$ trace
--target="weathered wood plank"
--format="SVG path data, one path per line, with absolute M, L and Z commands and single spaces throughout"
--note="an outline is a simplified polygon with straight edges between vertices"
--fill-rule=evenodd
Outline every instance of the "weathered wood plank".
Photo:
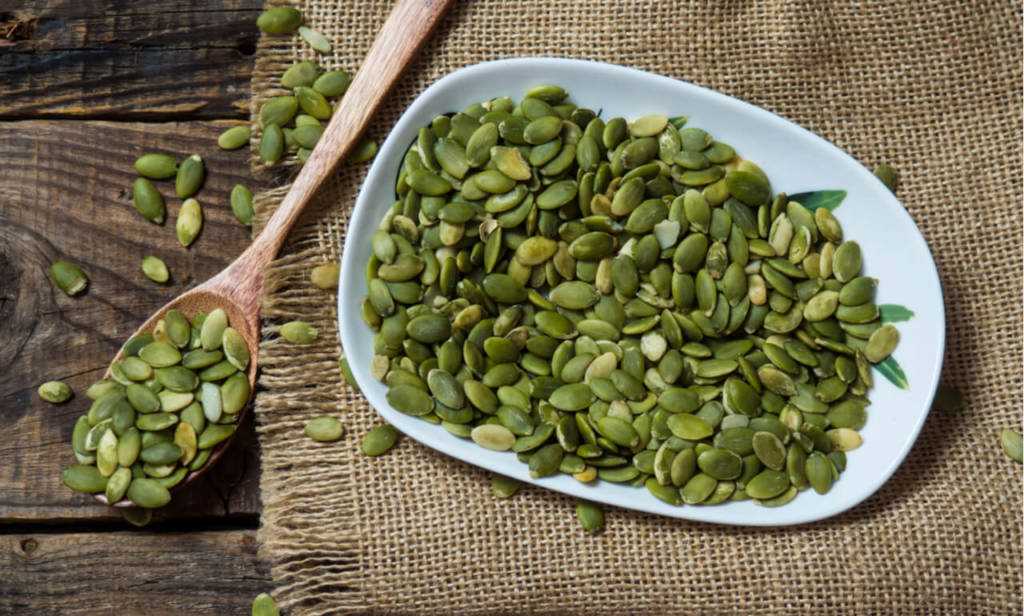
M 248 614 L 252 598 L 271 589 L 269 570 L 257 559 L 255 531 L 163 532 L 158 531 L 58 534 L 0 534 L 0 613 L 46 616 L 76 614 L 115 614 L 156 616 Z
M 0 0 L 0 115 L 0 119 L 55 117 L 119 119 L 210 119 L 248 116 L 248 91 L 258 30 L 254 23 L 263 0 L 164 0 L 160 2 L 139 2 L 133 0 Z
M 232 185 L 250 182 L 247 151 L 224 152 L 215 147 L 216 136 L 230 122 L 137 124 L 94 122 L 35 121 L 0 124 L 0 246 L 0 420 L 9 434 L 0 447 L 0 522 L 119 518 L 88 497 L 71 493 L 59 483 L 59 468 L 73 461 L 68 444 L 72 424 L 90 403 L 83 393 L 87 385 L 100 377 L 121 343 L 149 314 L 188 287 L 217 273 L 248 245 L 248 230 L 233 219 L 227 200 Z M 161 227 L 143 220 L 131 205 L 130 186 L 135 177 L 131 162 L 144 151 L 163 151 L 183 157 L 196 151 L 205 159 L 209 178 L 197 197 L 204 206 L 205 224 L 199 239 L 187 250 L 178 245 L 172 225 L 179 205 L 170 182 L 157 182 L 168 202 L 168 221 Z M 251 428 L 245 428 L 233 454 L 184 498 L 176 498 L 168 512 L 171 517 L 254 516 L 258 511 L 258 454 Z M 79 263 L 91 278 L 87 293 L 71 299 L 53 289 L 47 277 L 48 264 L 59 256 Z M 39 400 L 34 391 L 39 383 L 52 379 L 63 379 L 78 393 L 70 403 L 54 407 Z M 140 259 L 148 253 L 162 257 L 172 272 L 172 284 L 160 286 L 148 281 L 140 271 Z

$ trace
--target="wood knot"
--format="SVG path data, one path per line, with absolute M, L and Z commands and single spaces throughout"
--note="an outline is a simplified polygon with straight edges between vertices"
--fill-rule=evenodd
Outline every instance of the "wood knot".
M 25 555 L 29 556 L 33 554 L 39 547 L 38 542 L 34 539 L 30 538 L 21 540 L 19 544 L 21 550 Z

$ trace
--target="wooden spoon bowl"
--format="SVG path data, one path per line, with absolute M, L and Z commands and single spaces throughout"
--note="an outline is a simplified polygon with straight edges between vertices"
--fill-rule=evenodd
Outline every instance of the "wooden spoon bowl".
M 253 392 L 258 368 L 260 332 L 259 315 L 266 267 L 276 255 L 289 231 L 319 188 L 354 146 L 379 105 L 453 0 L 400 0 L 385 22 L 341 103 L 335 112 L 317 145 L 263 231 L 235 261 L 213 278 L 175 298 L 150 317 L 132 336 L 152 331 L 158 321 L 171 309 L 177 309 L 190 319 L 199 311 L 209 312 L 220 307 L 227 313 L 230 323 L 244 339 L 251 353 L 247 376 Z M 173 490 L 179 491 L 209 471 L 234 439 L 233 435 L 215 447 L 207 463 L 196 471 L 189 473 Z M 252 400 L 239 413 L 238 424 L 244 421 Z M 125 499 L 113 505 L 117 507 L 135 506 Z M 105 495 L 95 495 L 100 502 L 107 503 Z M 115 356 L 113 362 L 120 361 L 123 350 Z

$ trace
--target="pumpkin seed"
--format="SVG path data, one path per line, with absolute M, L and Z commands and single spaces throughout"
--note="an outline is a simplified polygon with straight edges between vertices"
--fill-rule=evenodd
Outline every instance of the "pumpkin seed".
M 174 157 L 166 154 L 158 153 L 148 153 L 139 157 L 133 164 L 134 169 L 142 176 L 146 178 L 160 180 L 174 177 L 177 171 L 177 162 Z
M 1019 464 L 1024 461 L 1024 457 L 1021 433 L 1010 429 L 1002 429 L 999 434 L 1000 445 L 1006 456 Z
M 510 498 L 516 494 L 522 486 L 520 482 L 510 478 L 500 475 L 493 475 L 491 479 L 491 491 L 494 496 L 498 498 L 505 499 Z
M 344 427 L 340 420 L 334 417 L 319 417 L 308 421 L 305 425 L 304 430 L 305 435 L 311 439 L 318 442 L 331 442 L 339 440 L 344 435 Z
M 275 7 L 264 11 L 257 18 L 257 27 L 262 31 L 268 34 L 280 35 L 283 34 L 290 34 L 296 31 L 302 22 L 302 16 L 299 10 L 289 7 Z
M 132 190 L 134 207 L 145 219 L 157 224 L 162 224 L 165 218 L 166 212 L 165 202 L 163 197 L 150 180 L 146 178 L 137 178 L 133 184 Z
M 75 264 L 64 260 L 56 260 L 51 265 L 49 269 L 50 277 L 56 287 L 69 296 L 73 296 L 82 292 L 88 284 L 88 278 L 82 269 Z
M 251 128 L 248 126 L 234 126 L 225 130 L 219 135 L 217 143 L 220 148 L 226 150 L 235 150 L 249 144 L 251 135 Z
M 897 188 L 898 180 L 898 173 L 895 168 L 885 163 L 879 163 L 874 170 L 874 174 L 891 192 L 895 193 Z
M 805 471 L 808 482 L 815 491 L 820 494 L 825 494 L 831 489 L 833 482 L 833 466 L 826 456 L 820 452 L 816 451 L 809 454 L 805 466 Z
M 482 424 L 473 429 L 471 433 L 471 438 L 474 442 L 482 447 L 496 451 L 506 451 L 512 448 L 515 442 L 515 436 L 509 429 L 504 426 L 495 424 Z
M 181 205 L 176 223 L 176 233 L 179 243 L 186 248 L 194 242 L 202 227 L 203 221 L 203 216 L 201 207 L 198 201 L 192 198 L 188 198 Z
M 236 219 L 243 225 L 251 225 L 254 214 L 252 193 L 246 186 L 237 183 L 233 188 L 230 194 L 230 201 L 232 212 Z
M 141 262 L 141 267 L 142 271 L 147 278 L 154 282 L 161 284 L 168 282 L 170 275 L 169 271 L 165 263 L 157 257 L 153 256 L 145 256 Z
M 154 479 L 141 478 L 137 478 L 132 480 L 127 490 L 126 495 L 129 500 L 136 505 L 148 509 L 153 509 L 161 507 L 170 502 L 171 498 L 169 491 Z
M 41 399 L 52 404 L 59 404 L 65 402 L 71 398 L 72 394 L 72 390 L 65 383 L 58 381 L 49 381 L 39 386 L 37 393 Z
M 205 167 L 201 157 L 197 154 L 193 154 L 182 161 L 178 168 L 175 181 L 175 191 L 177 196 L 183 200 L 194 195 L 199 189 L 205 178 Z
M 312 48 L 316 51 L 323 54 L 329 53 L 331 49 L 330 41 L 324 35 L 317 31 L 305 26 L 298 26 L 298 32 L 301 38 Z
M 108 481 L 107 477 L 102 475 L 95 465 L 77 464 L 65 468 L 62 472 L 61 478 L 64 485 L 73 490 L 79 492 L 92 494 L 104 492 Z
M 384 454 L 394 446 L 398 440 L 399 434 L 397 430 L 391 426 L 386 424 L 377 426 L 369 431 L 364 437 L 361 445 L 361 449 L 364 455 L 372 457 L 378 456 Z
M 268 164 L 273 164 L 280 160 L 284 153 L 285 149 L 285 138 L 283 133 L 281 127 L 276 124 L 269 124 L 264 127 L 259 146 L 259 154 L 261 159 Z
M 585 501 L 577 501 L 576 506 L 576 516 L 581 526 L 585 532 L 592 534 L 600 533 L 604 529 L 605 523 L 605 518 L 603 510 L 597 505 L 593 503 Z

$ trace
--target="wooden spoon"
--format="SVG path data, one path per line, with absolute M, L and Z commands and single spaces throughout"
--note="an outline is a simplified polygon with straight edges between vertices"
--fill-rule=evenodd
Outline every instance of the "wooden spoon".
M 225 311 L 232 327 L 240 333 L 248 345 L 251 357 L 248 373 L 249 384 L 255 390 L 260 336 L 259 316 L 264 284 L 264 271 L 277 252 L 302 211 L 320 187 L 355 144 L 381 102 L 453 0 L 399 0 L 383 26 L 345 95 L 314 150 L 300 171 L 290 189 L 262 232 L 234 262 L 213 278 L 175 298 L 150 317 L 133 335 L 151 331 L 168 310 L 177 309 L 190 318 L 199 311 L 210 312 L 219 307 Z M 196 480 L 214 465 L 231 442 L 233 436 L 216 446 L 207 463 L 174 487 L 175 492 Z M 114 506 L 129 507 L 133 504 L 125 498 Z M 247 404 L 237 420 L 240 424 L 251 405 Z M 122 359 L 123 350 L 113 359 L 114 363 Z M 106 498 L 101 493 L 96 499 L 106 503 Z

